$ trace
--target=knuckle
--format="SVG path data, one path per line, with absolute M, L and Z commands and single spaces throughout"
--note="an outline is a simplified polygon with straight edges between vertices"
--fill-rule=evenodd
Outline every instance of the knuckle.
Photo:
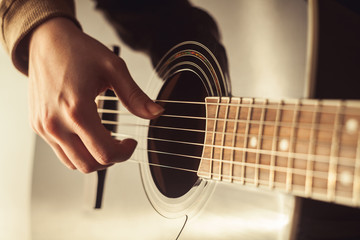
M 112 55 L 110 55 L 112 56 L 107 58 L 102 62 L 104 62 L 105 68 L 109 71 L 113 72 L 118 71 L 119 67 L 121 68 L 126 65 L 124 60 L 122 58 L 116 57 Z
M 58 133 L 59 131 L 59 125 L 58 118 L 54 116 L 46 116 L 42 122 L 43 129 L 47 132 L 53 135 Z
M 75 122 L 79 122 L 81 119 L 80 108 L 78 104 L 72 104 L 70 107 L 69 105 L 67 111 L 69 116 L 71 120 Z
M 122 69 L 127 68 L 125 60 L 121 59 L 123 58 L 118 57 L 114 59 L 117 60 L 115 62 L 116 66 L 118 66 Z
M 83 120 L 83 113 L 82 109 L 86 108 L 82 106 L 84 106 L 84 104 L 80 101 L 78 102 L 77 102 L 68 106 L 67 107 L 67 113 L 70 120 L 73 124 L 73 127 L 76 128 L 80 126 L 82 124 Z

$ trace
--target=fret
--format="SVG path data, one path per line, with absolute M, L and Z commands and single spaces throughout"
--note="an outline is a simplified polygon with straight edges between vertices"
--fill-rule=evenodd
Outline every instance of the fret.
M 208 179 L 212 178 L 213 169 L 214 151 L 214 145 L 216 134 L 217 120 L 219 112 L 219 97 L 207 97 L 206 100 L 206 120 L 207 118 L 206 127 L 206 133 L 204 141 L 204 147 L 202 156 L 202 160 L 200 164 L 198 172 L 198 176 L 204 178 L 208 178 Z
M 246 163 L 247 151 L 246 151 L 248 144 L 248 139 L 250 127 L 250 123 L 252 114 L 252 108 L 253 100 L 252 98 L 250 99 L 242 99 L 245 101 L 249 101 L 248 106 L 248 111 L 246 124 L 245 128 L 244 143 L 243 147 L 244 149 L 242 156 L 241 175 L 240 179 L 241 183 L 241 184 L 245 184 L 245 173 L 246 169 L 245 167 Z
M 336 107 L 337 107 L 336 112 L 334 124 L 334 127 L 330 152 L 330 156 L 329 169 L 328 175 L 327 194 L 327 198 L 330 202 L 335 200 L 336 192 L 337 170 L 339 152 L 340 140 L 339 136 L 340 132 L 342 113 L 343 107 L 342 102 L 339 101 Z
M 313 179 L 313 172 L 314 168 L 313 164 L 315 151 L 316 137 L 316 130 L 318 127 L 319 116 L 320 106 L 319 101 L 315 101 L 314 108 L 315 110 L 312 117 L 312 124 L 309 141 L 308 152 L 307 163 L 306 170 L 305 191 L 305 196 L 309 197 L 312 195 Z
M 319 200 L 355 206 L 360 206 L 360 134 L 359 130 L 360 114 L 360 101 L 354 101 L 349 108 L 349 102 L 308 100 L 295 101 L 291 100 L 278 101 L 244 98 L 219 99 L 214 96 L 206 100 L 206 110 L 210 112 L 206 114 L 206 129 L 202 156 L 198 173 L 199 177 L 237 183 L 262 188 L 268 188 L 291 193 L 296 196 L 309 197 Z
M 220 98 L 218 98 L 217 101 L 215 113 L 213 127 L 213 132 L 211 144 L 210 161 L 210 172 L 211 178 L 214 178 L 213 170 L 214 168 L 214 160 L 213 162 L 215 152 L 216 138 L 217 134 L 217 130 L 220 106 Z
M 233 149 L 232 150 L 230 156 L 229 175 L 229 181 L 232 182 L 233 182 L 233 174 L 234 176 L 233 169 L 235 155 L 236 139 L 236 134 L 238 130 L 238 123 L 236 122 L 234 122 L 233 132 L 232 143 L 231 145 Z M 235 118 L 234 116 L 235 121 L 240 119 L 240 104 L 242 103 L 240 98 L 233 98 L 231 102 L 232 103 L 237 104 L 236 109 Z
M 257 150 L 255 162 L 254 183 L 256 187 L 257 186 L 259 185 L 259 171 L 260 157 L 260 153 L 259 153 L 262 147 L 262 144 L 264 123 L 266 111 L 267 100 L 259 100 L 262 101 L 264 106 L 263 106 L 261 110 L 261 114 L 258 132 L 257 141 L 258 142 L 257 146 Z
M 355 166 L 354 175 L 353 194 L 353 204 L 356 206 L 360 206 L 360 134 L 358 131 L 358 138 L 356 152 Z
M 283 106 L 283 102 L 281 101 L 280 101 L 277 107 L 276 112 L 276 116 L 274 125 L 274 129 L 271 152 L 270 165 L 269 182 L 269 186 L 270 188 L 274 188 L 275 174 L 276 154 L 277 148 L 277 141 L 279 132 L 279 128 L 281 116 L 281 111 L 282 113 L 281 107 Z
M 354 206 L 360 206 L 360 137 L 359 124 L 360 118 L 355 116 L 354 117 L 355 113 L 354 115 L 348 118 L 345 125 L 346 132 L 351 135 L 356 135 L 356 144 L 355 155 L 353 184 L 352 197 L 352 202 Z M 359 109 L 356 110 L 358 111 L 354 111 L 355 107 L 359 107 L 359 104 L 353 101 L 347 101 L 347 109 L 351 109 L 353 113 L 355 112 L 360 113 Z
M 290 145 L 290 141 L 291 135 L 294 119 L 294 100 L 288 99 L 283 101 L 280 122 L 278 129 L 277 144 L 276 159 L 275 163 L 276 167 L 281 167 L 287 169 L 289 168 L 289 160 L 290 152 L 289 154 Z M 289 178 L 289 171 L 293 171 L 291 169 L 283 172 L 281 171 L 275 171 L 275 180 L 274 178 L 275 183 L 285 183 L 285 190 L 288 188 L 289 184 L 288 182 L 291 176 Z
M 338 178 L 337 177 L 336 193 L 335 194 L 337 198 L 341 195 L 343 197 L 347 197 L 353 203 L 354 198 L 354 194 L 357 194 L 354 190 L 356 183 L 356 166 L 357 162 L 356 157 L 358 145 L 358 125 L 359 117 L 356 113 L 360 113 L 357 109 L 352 106 L 349 102 L 345 102 L 344 106 L 342 123 L 342 128 L 340 131 L 340 136 L 339 157 L 339 161 L 337 170 Z M 344 161 L 343 160 L 344 157 L 350 159 L 352 166 L 343 166 Z
M 293 174 L 294 156 L 293 158 L 294 153 L 294 149 L 296 133 L 297 124 L 298 124 L 299 111 L 300 101 L 297 100 L 295 104 L 293 118 L 291 131 L 289 143 L 288 152 L 289 152 L 288 159 L 288 166 L 286 176 L 286 191 L 289 192 L 290 192 L 292 188 L 293 178 Z
M 222 97 L 220 102 L 222 106 L 220 106 L 220 108 L 224 108 L 225 106 L 225 112 L 223 117 L 221 113 L 220 119 L 224 119 L 222 121 L 221 146 L 226 146 L 225 142 L 225 138 L 228 119 L 229 107 L 230 98 L 226 97 Z M 219 180 L 223 179 L 222 178 L 224 154 L 224 148 L 220 148 L 219 165 L 218 173 L 216 176 L 214 173 L 214 179 Z M 223 106 L 224 102 L 227 105 Z

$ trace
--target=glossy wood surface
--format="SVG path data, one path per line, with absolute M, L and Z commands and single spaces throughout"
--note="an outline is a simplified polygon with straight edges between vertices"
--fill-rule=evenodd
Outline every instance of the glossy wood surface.
M 207 124 L 203 155 L 198 173 L 199 177 L 229 182 L 233 182 L 256 187 L 280 190 L 298 196 L 303 196 L 330 202 L 340 203 L 351 206 L 359 206 L 359 139 L 360 101 L 324 100 L 286 100 L 274 101 L 267 99 L 233 98 L 219 98 L 213 97 L 206 99 L 207 113 Z

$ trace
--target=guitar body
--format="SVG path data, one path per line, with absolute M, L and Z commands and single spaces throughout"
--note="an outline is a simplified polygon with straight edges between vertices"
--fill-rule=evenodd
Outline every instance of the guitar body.
M 341 90 L 345 95 L 329 95 L 335 93 L 324 80 L 329 76 L 321 76 L 329 67 L 321 68 L 320 59 L 305 55 L 307 49 L 305 36 L 313 34 L 304 27 L 308 10 L 306 2 L 300 1 L 279 5 L 274 1 L 267 1 L 269 9 L 277 7 L 279 16 L 290 19 L 293 11 L 301 13 L 293 24 L 286 25 L 281 18 L 270 27 L 272 32 L 287 32 L 287 37 L 268 39 L 270 46 L 264 47 L 260 53 L 256 53 L 261 44 L 250 47 L 256 38 L 230 35 L 236 40 L 244 40 L 244 47 L 226 48 L 230 60 L 228 65 L 224 49 L 219 45 L 209 43 L 205 46 L 196 42 L 182 42 L 171 49 L 159 62 L 147 90 L 149 96 L 165 106 L 166 111 L 162 117 L 152 121 L 142 120 L 127 116 L 120 116 L 117 134 L 128 134 L 139 142 L 137 150 L 130 161 L 108 168 L 101 210 L 94 210 L 97 181 L 95 174 L 84 177 L 80 174 L 63 169 L 55 160 L 49 162 L 48 157 L 54 155 L 38 137 L 35 158 L 32 198 L 32 235 L 34 239 L 197 239 L 319 239 L 342 239 L 347 229 L 355 229 L 360 214 L 357 209 L 310 200 L 305 200 L 282 193 L 239 185 L 202 179 L 197 176 L 204 140 L 205 118 L 206 114 L 204 104 L 197 104 L 209 96 L 239 96 L 289 98 L 298 98 L 308 96 L 326 98 L 346 98 L 347 89 Z M 238 16 L 244 16 L 244 20 L 251 10 L 264 11 L 270 16 L 275 13 L 255 3 L 238 1 L 220 9 L 215 1 L 199 1 L 193 2 L 217 16 L 225 13 L 229 19 L 238 20 Z M 329 226 L 335 229 L 337 215 L 352 222 L 333 234 L 328 231 Z M 330 223 L 325 221 L 326 216 L 320 215 L 326 209 L 337 211 Z M 293 28 L 298 29 L 303 39 L 293 36 Z M 254 61 L 259 69 L 246 70 Z M 237 25 L 225 31 L 233 33 Z M 244 61 L 242 55 L 253 57 Z M 351 79 L 354 73 L 350 73 L 345 79 Z M 249 28 L 242 33 L 249 33 L 253 30 Z M 228 75 L 232 76 L 232 87 Z M 316 83 L 313 79 L 323 79 Z M 266 32 L 267 26 L 260 30 Z M 352 237 L 358 236 L 356 230 Z M 187 118 L 183 116 L 192 116 L 196 118 Z M 135 121 L 137 127 L 131 127 Z M 85 184 L 85 197 L 83 192 Z M 283 48 L 288 50 L 278 51 Z M 242 73 L 237 75 L 232 72 Z
M 220 47 L 212 51 L 208 49 L 203 45 L 195 42 L 185 42 L 176 46 L 168 52 L 160 62 L 150 84 L 154 94 L 149 93 L 152 98 L 157 99 L 159 103 L 164 105 L 165 111 L 161 117 L 149 122 L 140 120 L 139 126 L 149 125 L 136 135 L 149 137 L 144 140 L 139 139 L 139 148 L 146 151 L 139 150 L 136 159 L 145 159 L 140 165 L 144 189 L 154 209 L 161 215 L 169 219 L 185 217 L 187 220 L 179 239 L 289 239 L 295 201 L 293 197 L 285 195 L 249 189 L 222 183 L 200 179 L 196 174 L 202 153 L 202 145 L 204 141 L 205 118 L 206 114 L 203 99 L 208 96 L 221 96 L 225 97 L 230 95 L 227 77 L 222 71 L 225 67 L 213 57 L 224 53 Z

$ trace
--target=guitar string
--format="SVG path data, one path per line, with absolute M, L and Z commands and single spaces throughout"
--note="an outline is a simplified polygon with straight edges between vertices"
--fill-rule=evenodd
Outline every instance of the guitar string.
M 203 120 L 207 120 L 218 121 L 240 123 L 258 125 L 264 125 L 284 127 L 293 128 L 292 123 L 293 122 L 282 122 L 278 123 L 274 121 L 264 120 L 265 121 L 255 120 L 230 119 L 220 118 L 198 117 L 193 116 L 179 115 L 173 115 L 166 114 L 159 116 L 161 117 L 178 118 L 184 119 Z M 304 129 L 314 129 L 318 131 L 331 131 L 331 133 L 334 129 L 333 130 L 334 125 L 332 124 L 327 124 L 317 123 L 315 127 L 314 124 L 308 123 L 300 123 L 299 125 L 294 128 L 299 130 Z M 112 114 L 132 116 L 132 114 L 128 112 L 115 110 L 103 109 L 99 108 L 98 111 L 100 113 Z M 342 127 L 346 126 L 345 124 L 341 124 L 340 127 Z
M 251 177 L 241 177 L 214 173 L 210 173 L 210 176 L 220 177 L 221 180 L 228 179 L 224 182 L 234 182 L 239 184 L 248 185 L 255 185 L 255 179 Z M 284 178 L 283 180 L 284 182 L 278 179 L 271 181 L 263 179 L 258 179 L 259 186 L 258 184 L 257 187 L 268 187 L 272 189 L 274 186 L 278 191 L 286 190 L 286 183 Z M 184 169 L 170 166 L 165 166 L 157 164 L 145 162 L 132 158 L 127 161 L 134 163 L 149 166 L 160 167 L 173 169 L 202 174 L 202 173 L 207 174 L 207 172 L 199 172 L 195 170 L 188 169 Z M 348 193 L 352 193 L 352 189 L 346 191 L 345 189 L 341 190 L 342 189 L 337 189 L 336 193 L 338 197 L 339 195 L 351 200 L 353 198 Z M 305 192 L 305 185 L 298 184 L 293 182 L 292 184 L 293 188 L 290 192 Z M 312 186 L 312 192 L 317 194 L 321 194 L 326 196 L 327 192 L 324 192 L 324 188 Z M 272 182 L 275 185 L 271 185 Z
M 224 182 L 233 182 L 238 183 L 235 181 L 238 181 L 240 185 L 241 180 L 244 180 L 244 185 L 249 185 L 255 184 L 254 178 L 250 177 L 240 177 L 222 174 L 212 173 L 210 173 L 210 176 L 220 177 L 221 179 L 225 179 L 223 178 L 230 179 Z M 158 164 L 145 162 L 132 158 L 128 160 L 126 160 L 132 163 L 142 164 L 142 165 L 167 168 L 178 170 L 182 170 L 184 171 L 202 174 L 202 173 L 207 174 L 207 172 L 200 172 L 195 170 L 179 168 L 170 166 L 166 166 Z M 282 190 L 286 191 L 286 185 L 285 180 L 284 178 L 284 182 L 278 181 L 276 181 L 280 179 L 274 179 L 273 183 L 275 184 L 271 185 L 271 181 L 270 181 L 263 179 L 258 179 L 258 181 L 260 185 L 257 185 L 257 187 L 268 187 L 273 188 L 273 186 L 275 185 L 275 188 L 280 191 Z M 292 183 L 293 189 L 290 191 L 298 191 L 302 192 L 306 190 L 305 189 L 301 189 L 305 187 L 305 185 L 295 184 L 297 183 Z M 350 196 L 346 193 L 352 192 L 352 190 L 347 191 L 345 190 L 337 190 L 336 194 L 339 196 L 343 195 L 344 196 L 349 199 L 352 199 L 352 196 Z M 323 194 L 324 196 L 328 193 L 322 191 L 325 188 L 315 187 L 317 186 L 312 186 L 312 191 L 316 193 L 317 194 Z
M 223 134 L 230 136 L 244 137 L 245 136 L 256 137 L 257 139 L 261 139 L 270 140 L 274 139 L 274 136 L 268 135 L 264 135 L 260 137 L 259 138 L 257 134 L 253 134 L 231 133 L 225 133 L 217 131 L 209 131 L 196 129 L 182 128 L 170 127 L 166 126 L 154 125 L 148 125 L 140 124 L 126 123 L 108 120 L 102 120 L 102 124 L 113 125 L 123 127 L 127 126 L 128 127 L 146 127 L 163 129 L 170 130 L 185 131 L 190 132 L 209 133 L 222 135 Z M 275 140 L 285 139 L 290 138 L 289 136 L 275 136 Z M 324 145 L 328 146 L 326 141 L 319 140 L 318 142 L 317 140 L 317 145 Z M 303 139 L 299 139 L 298 138 L 297 143 L 304 143 L 304 142 L 308 143 L 308 140 Z M 347 145 L 342 145 L 342 147 L 347 147 L 351 148 L 357 146 Z
M 282 169 L 276 171 L 280 171 L 287 172 L 288 168 L 279 166 L 274 166 L 263 164 L 257 164 L 249 162 L 246 163 L 233 161 L 222 159 L 202 158 L 198 156 L 187 155 L 168 152 L 151 150 L 143 149 L 138 148 L 138 150 L 146 151 L 154 153 L 163 154 L 180 157 L 191 158 L 200 160 L 203 159 L 211 161 L 219 162 L 230 164 L 244 166 L 249 165 L 246 167 L 255 167 L 264 168 L 268 170 L 277 169 Z M 327 180 L 328 174 L 329 173 L 322 171 L 309 171 L 305 169 L 298 169 L 294 168 L 293 171 L 294 172 L 298 171 L 303 172 L 301 173 L 296 173 L 294 174 L 302 175 L 302 173 L 305 172 L 304 176 L 306 176 L 306 174 L 313 173 L 311 174 L 318 172 L 322 174 L 324 176 L 319 176 L 319 178 L 326 178 Z M 150 140 L 153 140 L 168 141 L 164 139 L 147 138 Z M 348 166 L 344 164 L 338 164 L 338 166 L 351 167 L 353 166 L 350 163 L 349 166 Z M 174 142 L 182 144 L 187 144 L 187 142 L 176 141 L 172 141 Z M 283 156 L 276 155 L 279 157 L 288 157 L 288 154 L 284 153 Z M 208 145 L 198 144 L 200 146 L 206 146 Z M 223 146 L 215 146 L 220 148 Z M 270 155 L 274 155 L 272 152 L 271 154 L 267 154 Z M 260 151 L 253 151 L 254 153 Z M 118 134 L 112 134 L 115 136 Z M 324 162 L 328 164 L 328 161 Z M 355 175 L 350 175 L 351 177 Z M 269 151 L 267 152 L 271 152 L 273 151 Z M 122 135 L 124 134 L 119 134 Z
M 150 166 L 166 168 L 183 171 L 202 174 L 207 174 L 207 172 L 201 172 L 196 170 L 181 168 L 152 163 L 146 162 L 141 161 L 134 158 L 130 158 L 132 159 L 127 160 L 128 162 L 141 164 L 146 166 Z M 233 180 L 237 180 L 239 181 L 243 179 L 245 180 L 245 184 L 248 184 L 254 182 L 254 178 L 248 178 L 244 177 L 244 178 L 236 176 L 226 175 L 224 174 L 210 173 L 211 176 L 219 176 L 222 178 L 227 177 L 225 178 L 229 178 Z M 259 182 L 264 184 L 265 186 L 269 182 L 263 179 L 259 179 Z M 286 184 L 281 182 L 276 182 L 275 180 L 275 184 L 280 185 L 284 185 L 285 188 Z M 298 185 L 294 184 L 294 186 L 301 186 L 303 185 Z
M 143 149 L 138 148 L 137 151 L 144 151 L 158 154 L 162 154 L 179 157 L 187 158 L 191 158 L 199 160 L 204 159 L 202 160 L 214 161 L 220 163 L 221 162 L 229 164 L 235 164 L 235 166 L 245 166 L 245 172 L 249 172 L 252 174 L 255 176 L 255 168 L 260 169 L 260 175 L 265 173 L 261 173 L 261 170 L 266 170 L 269 174 L 272 169 L 276 174 L 282 173 L 285 174 L 287 173 L 287 167 L 265 165 L 261 165 L 253 163 L 245 162 L 233 162 L 226 160 L 213 159 L 209 158 L 204 158 L 196 156 L 180 154 L 166 152 L 153 150 Z M 297 176 L 304 177 L 304 185 L 305 183 L 305 177 L 310 174 L 313 178 L 317 178 L 319 180 L 326 180 L 327 182 L 329 176 L 327 172 L 312 170 L 311 171 L 304 169 L 292 169 L 292 174 Z M 156 164 L 152 163 L 144 162 L 145 164 L 152 165 L 167 168 L 171 168 L 175 170 L 191 172 L 202 174 L 209 174 L 218 176 L 222 177 L 224 176 L 228 177 L 232 175 L 227 175 L 222 173 L 206 172 L 202 172 L 198 170 L 183 168 L 176 167 L 168 165 Z M 353 174 L 349 173 L 348 177 L 352 179 L 356 176 Z M 241 177 L 237 177 L 240 179 L 243 179 Z M 251 169 L 252 167 L 252 173 L 251 173 Z M 237 176 L 232 176 L 235 177 Z
M 288 110 L 292 111 L 294 110 L 293 106 L 288 106 L 297 104 L 290 101 L 292 100 L 280 100 L 273 103 L 284 103 L 280 105 L 270 105 L 260 104 L 254 103 L 256 104 L 238 103 L 218 103 L 204 102 L 186 101 L 164 100 L 153 100 L 153 101 L 161 103 L 187 104 L 192 105 L 206 105 L 227 106 L 242 107 L 261 108 L 277 110 Z M 300 106 L 300 111 L 315 113 L 325 113 L 336 114 L 336 110 L 332 111 L 329 109 L 314 110 L 315 105 L 311 105 L 302 103 Z M 337 103 L 343 100 L 332 100 L 334 101 L 333 105 L 329 104 L 325 104 L 321 105 L 322 108 L 327 107 L 332 108 L 345 107 L 352 108 L 356 109 L 360 111 L 360 101 L 352 101 L 359 104 L 359 106 L 341 106 Z M 116 101 L 119 103 L 121 103 L 117 97 L 97 97 L 98 100 Z M 354 112 L 356 113 L 351 113 L 351 115 L 360 116 L 360 112 Z M 350 114 L 345 112 L 340 115 Z M 313 101 L 319 101 L 321 104 L 321 100 L 315 100 Z
M 223 132 L 213 131 L 209 131 L 194 129 L 180 128 L 163 126 L 149 125 L 138 124 L 128 123 L 122 123 L 114 121 L 106 120 L 102 120 L 101 123 L 109 125 L 113 125 L 123 127 L 127 126 L 128 127 L 142 127 L 146 128 L 146 127 L 162 129 L 171 130 L 181 131 L 192 132 L 216 134 L 218 134 L 222 136 L 224 134 Z M 225 136 L 230 136 L 243 137 L 248 136 L 248 138 L 255 138 L 259 140 L 275 140 L 277 141 L 285 139 L 287 140 L 291 137 L 283 136 L 272 136 L 264 135 L 260 137 L 256 134 L 252 134 L 232 133 L 225 133 Z M 331 146 L 331 143 L 320 140 L 315 144 L 318 146 L 328 147 Z M 357 147 L 355 146 L 344 144 L 343 143 L 341 147 L 344 151 L 344 149 L 352 149 Z M 303 139 L 299 139 L 295 142 L 300 143 L 307 143 L 310 141 Z
M 259 153 L 265 155 L 273 155 L 279 157 L 289 157 L 290 153 L 286 152 L 282 152 L 267 150 L 260 150 L 260 151 L 253 149 L 249 149 L 235 148 L 223 146 L 211 145 L 206 145 L 198 143 L 186 142 L 174 141 L 165 139 L 147 138 L 150 140 L 164 141 L 169 142 L 185 144 L 189 144 L 201 146 L 205 146 L 218 148 L 227 149 L 238 151 L 243 151 L 248 152 Z M 318 162 L 322 162 L 328 164 L 328 156 L 320 155 L 312 155 L 310 156 L 307 154 L 303 154 L 293 153 L 292 156 L 296 159 L 305 160 L 307 161 L 309 157 L 313 161 Z M 352 162 L 353 164 L 354 159 L 342 157 L 338 157 L 338 159 L 343 162 L 338 163 L 338 166 L 341 166 L 352 167 Z M 114 136 L 124 136 L 124 134 L 121 134 L 113 133 Z M 136 136 L 134 136 L 129 135 L 125 137 L 134 137 Z M 141 137 L 142 136 L 138 136 L 136 137 Z
M 145 137 L 147 140 L 160 141 L 171 143 L 185 144 L 190 145 L 206 147 L 213 147 L 215 148 L 231 150 L 244 152 L 255 153 L 272 156 L 273 155 L 277 157 L 283 157 L 287 158 L 291 154 L 295 159 L 299 160 L 303 160 L 307 161 L 309 157 L 311 161 L 315 161 L 319 163 L 329 163 L 330 156 L 302 153 L 297 153 L 281 151 L 277 151 L 261 149 L 260 150 L 253 148 L 249 148 L 233 147 L 217 145 L 208 144 L 192 142 L 180 141 L 150 137 L 130 134 L 128 135 L 116 133 L 112 132 L 111 135 L 116 137 L 128 137 L 133 138 L 135 137 L 143 139 Z M 355 158 L 342 157 L 338 157 L 338 159 L 343 162 L 338 163 L 338 166 L 352 167 L 355 160 Z M 118 138 L 119 141 L 122 138 Z
M 280 123 L 264 121 L 265 122 L 255 121 L 240 120 L 228 119 L 221 119 L 217 118 L 212 120 L 229 121 L 234 121 L 238 123 L 241 122 L 248 124 L 250 123 L 255 124 L 265 124 L 278 125 L 281 127 L 292 127 L 291 123 L 285 125 Z M 314 126 L 310 124 L 306 125 L 302 124 L 297 126 L 298 129 L 306 127 L 309 127 L 310 129 L 314 129 L 318 131 L 323 130 L 327 131 L 331 131 L 334 129 L 328 128 L 330 129 L 325 129 L 321 127 L 321 123 L 316 125 L 320 127 L 314 127 Z M 163 117 L 170 117 L 189 118 L 205 120 L 207 118 L 199 117 L 186 116 L 176 115 L 163 115 Z M 120 123 L 115 121 L 112 121 L 104 120 L 104 124 L 120 125 Z M 112 113 L 122 113 L 121 111 L 104 109 L 99 109 L 101 110 L 99 111 L 104 110 L 104 112 L 110 111 Z M 195 130 L 185 129 L 175 128 L 170 128 L 173 130 L 193 131 L 197 131 Z M 350 148 L 354 146 L 350 146 L 342 145 L 342 149 L 346 148 Z M 297 140 L 297 143 L 304 142 L 308 142 L 305 140 Z M 281 138 L 283 139 L 287 139 L 287 137 L 286 136 L 282 137 L 279 136 L 277 140 Z M 266 137 L 273 138 L 270 136 L 264 136 L 259 139 L 265 139 Z M 318 141 L 316 145 L 323 144 L 323 142 L 322 141 Z M 166 127 L 157 126 L 155 127 L 162 128 L 168 128 Z M 236 136 L 240 136 L 242 135 L 236 134 Z M 126 113 L 130 115 L 130 114 L 131 113 L 127 112 Z M 156 126 L 151 126 L 154 127 Z
M 176 117 L 187 118 L 185 117 L 191 118 L 195 118 L 190 116 L 185 116 L 177 115 L 179 116 L 173 115 L 165 115 L 165 117 Z M 115 111 L 111 113 L 121 113 L 120 111 L 113 110 L 111 111 Z M 222 120 L 229 121 L 229 119 L 216 119 L 218 120 Z M 259 107 L 264 107 L 264 105 L 259 105 Z M 324 111 L 317 111 L 319 112 L 325 113 L 324 112 Z M 249 105 L 245 105 L 243 106 L 249 107 Z M 197 103 L 200 104 L 207 104 L 205 103 Z M 230 104 L 223 104 L 227 106 Z M 254 107 L 257 105 L 252 105 L 252 107 Z M 280 109 L 277 107 L 273 109 Z M 247 123 L 249 123 L 249 121 L 244 121 Z M 255 122 L 258 124 L 261 122 Z M 325 129 L 328 130 L 333 130 L 331 129 Z M 214 146 L 217 147 L 222 147 L 220 146 Z M 239 106 L 238 104 L 234 106 Z M 215 104 L 218 105 L 222 105 L 220 104 Z M 202 119 L 207 119 L 205 118 L 201 118 Z M 200 118 L 196 118 L 196 119 L 200 119 Z M 303 108 L 302 111 L 304 111 Z M 315 112 L 317 112 L 316 111 L 312 111 Z M 315 155 L 314 155 L 315 157 L 317 156 Z M 285 109 L 284 107 L 283 110 Z M 288 109 L 291 110 L 293 109 Z M 328 112 L 331 113 L 333 112 Z M 178 101 L 177 103 L 179 103 Z M 188 103 L 187 101 L 186 103 Z M 254 122 L 253 120 L 252 122 Z M 115 125 L 117 125 L 116 123 Z M 302 125 L 301 127 L 303 127 Z M 304 171 L 306 171 L 305 169 Z

